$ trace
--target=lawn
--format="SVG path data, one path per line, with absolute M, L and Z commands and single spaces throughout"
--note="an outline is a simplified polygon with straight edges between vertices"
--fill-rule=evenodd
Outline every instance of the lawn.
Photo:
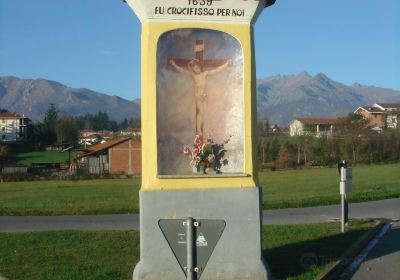
M 53 215 L 88 214 L 137 213 L 139 209 L 138 202 L 138 192 L 140 188 L 140 178 L 128 179 L 79 180 L 71 181 L 41 181 L 0 183 L 0 215 Z M 260 183 L 263 188 L 263 209 L 272 209 L 294 207 L 302 207 L 335 204 L 340 203 L 339 186 L 339 176 L 336 168 L 318 168 L 314 169 L 307 169 L 260 172 Z M 390 165 L 360 166 L 353 168 L 353 192 L 349 195 L 350 202 L 356 202 L 400 197 L 400 164 L 392 164 Z
M 337 168 L 315 168 L 313 169 L 305 169 L 261 172 L 259 175 L 260 183 L 263 188 L 263 209 L 290 208 L 294 208 L 334 204 L 340 204 L 339 185 L 339 176 Z M 358 202 L 400 197 L 400 164 L 390 164 L 386 165 L 381 165 L 359 166 L 353 168 L 353 191 L 349 196 L 350 202 Z
M 17 154 L 15 157 L 15 162 L 20 165 L 23 165 L 30 166 L 35 163 L 63 163 L 68 162 L 69 158 L 69 153 L 67 152 L 61 153 L 63 152 L 55 151 L 38 151 L 36 152 L 29 152 Z M 71 158 L 75 157 L 75 153 L 71 153 Z
M 133 267 L 139 261 L 139 233 L 135 231 L 94 231 L 90 232 L 74 231 L 61 231 L 59 232 L 10 233 L 0 233 L 0 275 L 12 280 L 27 279 L 53 280 L 64 279 L 97 279 L 131 279 Z M 271 268 L 273 276 L 281 278 L 296 279 L 312 279 L 318 274 L 329 264 L 333 262 L 373 224 L 369 221 L 351 221 L 351 230 L 344 234 L 340 234 L 340 225 L 336 223 L 305 225 L 291 225 L 263 226 L 263 252 Z
M 6 183 L 0 184 L 0 215 L 65 215 L 88 214 L 115 213 L 135 213 L 139 212 L 138 192 L 140 187 L 140 179 L 106 179 L 102 180 L 40 181 L 16 182 Z

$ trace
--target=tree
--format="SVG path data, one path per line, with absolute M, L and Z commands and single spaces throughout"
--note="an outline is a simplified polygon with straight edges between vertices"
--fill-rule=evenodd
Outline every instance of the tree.
M 313 150 L 314 160 L 317 165 L 321 165 L 324 166 L 329 165 L 330 161 L 330 155 L 329 148 L 330 148 L 328 143 L 330 139 L 326 136 L 322 136 L 324 137 L 320 137 L 316 138 L 312 147 Z
M 9 151 L 7 147 L 8 146 L 2 145 L 0 145 L 0 163 L 5 162 L 5 161 L 9 156 Z
M 58 117 L 58 111 L 55 106 L 54 104 L 50 104 L 50 105 L 44 116 L 43 121 L 42 123 L 39 123 L 38 127 L 37 127 L 39 140 L 41 144 L 48 145 L 53 145 L 56 141 L 57 139 L 55 131 L 55 127 Z
M 293 141 L 296 148 L 296 155 L 297 153 L 296 161 L 297 165 L 300 165 L 301 163 L 302 150 L 304 150 L 305 138 L 303 136 L 305 135 L 298 135 L 293 137 Z
M 300 166 L 303 162 L 305 166 L 306 165 L 307 165 L 311 158 L 311 150 L 315 141 L 315 137 L 308 134 L 304 134 L 302 135 L 298 135 L 290 138 L 296 151 L 296 164 Z
M 128 128 L 129 124 L 128 120 L 129 119 L 125 118 L 124 119 L 119 125 L 119 129 L 123 130 L 124 129 Z
M 54 132 L 56 122 L 58 118 L 58 111 L 55 106 L 54 104 L 50 104 L 49 108 L 48 109 L 45 114 L 43 121 L 43 125 L 50 131 L 52 131 Z
M 357 162 L 358 157 L 360 150 L 363 138 L 369 136 L 371 132 L 368 121 L 363 116 L 358 114 L 351 113 L 346 117 L 341 119 L 335 124 L 334 131 L 335 137 L 341 138 L 340 145 L 341 155 L 352 159 L 353 162 Z
M 287 165 L 289 157 L 288 153 L 288 149 L 286 145 L 281 145 L 278 156 L 277 161 L 277 166 L 281 168 L 287 167 Z
M 267 157 L 269 150 L 270 143 L 269 142 L 266 137 L 261 137 L 263 138 L 259 138 L 259 154 L 261 161 L 262 164 L 265 164 L 267 161 Z M 261 152 L 261 157 L 260 155 Z
M 56 122 L 55 126 L 55 130 L 57 141 L 57 143 L 63 145 L 63 144 L 67 144 L 72 145 L 77 143 L 78 141 L 78 131 L 77 124 L 75 119 L 70 117 L 60 117 Z
M 139 129 L 141 128 L 141 119 L 139 116 L 138 118 L 132 119 L 131 118 L 130 125 L 130 126 L 134 128 Z
M 332 137 L 328 137 L 327 140 L 326 146 L 324 147 L 325 149 L 325 157 L 330 160 L 327 162 L 326 163 L 330 165 L 335 165 L 341 160 L 340 153 L 339 144 L 340 140 L 338 138 Z
M 386 161 L 392 162 L 398 159 L 397 157 L 398 153 L 397 152 L 398 146 L 398 141 L 396 138 L 396 131 L 391 129 L 386 131 L 381 135 L 383 143 L 382 156 L 383 160 Z
M 258 136 L 261 137 L 265 137 L 269 135 L 270 125 L 270 124 L 267 118 L 263 120 L 258 122 L 257 124 L 258 132 Z
M 93 129 L 97 131 L 102 130 L 107 130 L 109 129 L 110 119 L 108 115 L 105 111 L 99 111 L 97 115 L 94 116 L 92 124 Z
M 271 157 L 272 161 L 276 161 L 277 160 L 280 148 L 280 144 L 278 139 L 275 137 L 274 137 L 271 144 Z

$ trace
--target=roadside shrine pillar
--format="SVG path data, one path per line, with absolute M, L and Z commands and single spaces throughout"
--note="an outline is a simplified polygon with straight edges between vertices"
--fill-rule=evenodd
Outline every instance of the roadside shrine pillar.
M 142 115 L 142 184 L 140 194 L 140 262 L 135 266 L 133 280 L 173 280 L 186 279 L 223 280 L 243 279 L 262 280 L 270 278 L 267 265 L 262 256 L 261 245 L 261 191 L 258 185 L 254 134 L 256 130 L 256 88 L 253 24 L 265 7 L 274 4 L 274 0 L 126 0 L 142 23 L 141 47 Z

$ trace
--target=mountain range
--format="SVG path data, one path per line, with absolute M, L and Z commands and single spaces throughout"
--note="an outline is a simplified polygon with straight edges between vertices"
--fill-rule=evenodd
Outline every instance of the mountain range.
M 10 76 L 8 77 L 0 77 L 0 108 L 23 114 L 34 120 L 41 120 L 46 111 L 51 103 L 55 104 L 58 110 L 60 115 L 67 115 L 74 116 L 83 115 L 87 113 L 96 114 L 100 111 L 105 111 L 112 120 L 121 121 L 125 118 L 129 119 L 140 117 L 140 104 L 137 100 L 133 101 L 129 101 L 120 97 L 100 93 L 84 88 L 74 88 L 68 87 L 58 82 L 41 79 L 32 80 L 30 79 L 22 79 Z
M 257 107 L 259 119 L 267 119 L 273 124 L 287 125 L 294 117 L 336 117 L 345 115 L 361 106 L 371 105 L 375 103 L 400 103 L 400 91 L 391 89 L 355 84 L 349 86 L 332 80 L 322 73 L 313 76 L 304 71 L 296 75 L 280 75 L 257 80 Z M 61 115 L 67 115 L 76 116 L 88 113 L 95 114 L 99 111 L 105 111 L 113 119 L 117 121 L 140 117 L 140 98 L 130 101 L 116 96 L 112 96 L 83 88 L 71 88 L 60 83 L 43 79 L 25 79 L 9 76 L 0 78 L 0 108 L 26 115 L 34 120 L 41 120 L 50 103 L 55 104 Z
M 281 75 L 261 79 L 257 81 L 257 101 L 258 117 L 262 119 L 267 118 L 272 123 L 286 125 L 292 120 L 297 117 L 315 118 L 316 117 L 328 118 L 344 116 L 351 112 L 354 112 L 358 107 L 372 105 L 375 103 L 400 103 L 400 91 L 384 88 L 354 84 L 350 86 L 334 81 L 322 73 L 312 76 L 306 72 L 302 72 L 296 75 L 281 76 Z

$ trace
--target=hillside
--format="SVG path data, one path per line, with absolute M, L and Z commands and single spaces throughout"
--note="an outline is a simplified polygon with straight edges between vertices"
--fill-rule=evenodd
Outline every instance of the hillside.
M 360 106 L 370 105 L 380 102 L 400 102 L 400 91 L 357 84 L 349 86 L 343 84 L 332 80 L 323 74 L 319 74 L 312 76 L 306 72 L 302 72 L 297 75 L 279 76 L 268 77 L 257 81 L 257 88 L 258 110 L 259 118 L 268 118 L 271 123 L 286 125 L 295 117 L 334 117 L 343 116 L 355 110 Z
M 22 79 L 15 77 L 0 77 L 0 107 L 12 111 L 29 116 L 32 120 L 41 120 L 45 111 L 46 111 L 50 103 L 54 103 L 59 110 L 61 115 L 67 115 L 76 116 L 88 113 L 95 114 L 99 111 L 105 111 L 112 120 L 121 121 L 125 118 L 129 119 L 138 117 L 140 114 L 140 104 L 126 100 L 117 96 L 112 96 L 100 93 L 84 88 L 71 88 L 60 83 L 43 79 L 29 80 L 31 79 Z
M 311 77 L 306 71 L 297 75 L 275 76 L 257 80 L 258 115 L 260 119 L 268 118 L 271 123 L 286 125 L 295 117 L 334 117 L 343 116 L 355 110 L 360 106 L 371 105 L 378 102 L 391 102 L 400 103 L 400 91 L 357 84 L 349 86 L 332 80 L 322 73 Z M 130 101 L 116 96 L 112 96 L 81 88 L 71 88 L 60 83 L 43 79 L 30 80 L 13 77 L 0 77 L 0 107 L 12 111 L 26 115 L 35 120 L 41 120 L 50 103 L 54 103 L 60 111 L 60 115 L 69 115 L 76 116 L 88 113 L 95 114 L 100 110 L 107 112 L 111 119 L 118 121 L 138 117 L 140 113 L 141 99 Z

